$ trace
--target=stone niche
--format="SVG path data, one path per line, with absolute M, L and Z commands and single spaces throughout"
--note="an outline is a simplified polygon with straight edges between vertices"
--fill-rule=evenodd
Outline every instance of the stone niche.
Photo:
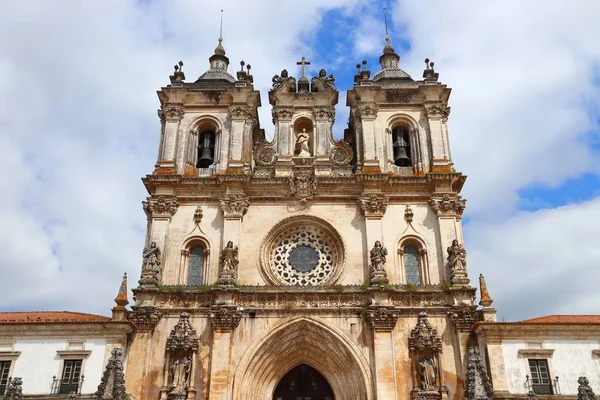
M 188 313 L 182 312 L 178 322 L 172 330 L 169 337 L 166 342 L 165 366 L 163 380 L 164 384 L 161 390 L 161 399 L 175 400 L 194 399 L 196 394 L 196 390 L 194 386 L 195 366 L 197 363 L 197 354 L 199 347 L 199 339 L 195 331 L 190 324 Z
M 418 316 L 417 325 L 411 330 L 408 342 L 411 360 L 411 364 L 413 381 L 412 398 L 416 400 L 429 399 L 446 399 L 448 391 L 442 382 L 443 371 L 441 354 L 442 352 L 442 342 L 437 330 L 432 327 L 425 312 L 421 312 Z

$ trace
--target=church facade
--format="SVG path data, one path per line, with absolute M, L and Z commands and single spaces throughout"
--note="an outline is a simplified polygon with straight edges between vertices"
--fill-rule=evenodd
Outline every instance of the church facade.
M 451 89 L 441 82 L 428 59 L 421 81 L 413 79 L 399 67 L 399 58 L 387 37 L 378 72 L 371 72 L 365 62 L 358 65 L 353 88 L 347 92 L 346 104 L 350 109 L 349 123 L 342 140 L 334 139 L 332 129 L 338 98 L 334 77 L 322 69 L 316 77 L 306 77 L 304 57 L 301 76 L 297 80 L 285 70 L 275 76 L 268 96 L 275 128 L 274 138 L 268 141 L 258 122 L 259 92 L 254 89 L 250 68 L 237 72 L 235 77 L 227 72 L 229 63 L 221 39 L 210 60 L 210 69 L 193 82 L 186 82 L 179 63 L 169 85 L 159 90 L 161 130 L 158 159 L 153 172 L 142 179 L 150 195 L 142 204 L 149 220 L 141 274 L 129 320 L 136 327 L 127 351 L 125 386 L 134 399 L 232 399 L 236 400 L 309 399 L 459 399 L 470 393 L 466 377 L 491 390 L 485 371 L 468 366 L 470 357 L 482 361 L 470 331 L 477 320 L 495 321 L 495 311 L 490 307 L 476 311 L 475 290 L 468 278 L 461 220 L 466 201 L 460 195 L 466 177 L 453 168 L 447 125 Z

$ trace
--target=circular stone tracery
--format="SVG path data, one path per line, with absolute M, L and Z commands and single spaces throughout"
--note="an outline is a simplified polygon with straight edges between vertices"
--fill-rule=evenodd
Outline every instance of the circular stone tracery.
M 344 258 L 343 244 L 339 235 L 331 226 L 314 217 L 294 217 L 277 225 L 267 236 L 261 247 L 260 259 L 263 272 L 271 283 L 288 285 L 311 286 L 333 284 L 338 278 L 343 268 Z

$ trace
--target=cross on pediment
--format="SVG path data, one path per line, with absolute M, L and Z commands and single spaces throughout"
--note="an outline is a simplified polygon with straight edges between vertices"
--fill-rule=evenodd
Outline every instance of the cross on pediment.
M 307 62 L 304 56 L 303 56 L 301 60 L 302 61 L 297 62 L 297 65 L 301 65 L 302 71 L 302 77 L 305 77 L 305 66 L 311 64 L 308 60 Z

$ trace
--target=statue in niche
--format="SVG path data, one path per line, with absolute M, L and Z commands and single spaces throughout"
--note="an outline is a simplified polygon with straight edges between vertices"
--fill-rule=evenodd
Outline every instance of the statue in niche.
M 466 272 L 466 251 L 461 244 L 458 243 L 458 240 L 454 239 L 451 246 L 447 248 L 448 256 L 448 262 L 450 269 L 451 273 L 455 274 L 456 273 Z
M 161 254 L 160 250 L 156 244 L 156 242 L 152 242 L 149 248 L 144 248 L 143 253 L 143 264 L 142 271 L 146 271 L 148 272 L 155 271 L 159 268 L 160 264 L 159 258 Z
M 295 152 L 298 157 L 311 157 L 312 155 L 309 149 L 309 134 L 307 133 L 305 128 L 302 128 L 302 132 L 298 133 L 295 146 Z
M 380 241 L 376 241 L 374 247 L 370 250 L 371 272 L 371 284 L 386 284 L 389 282 L 387 277 L 387 273 L 385 267 L 386 257 L 388 253 L 385 247 L 383 247 Z
M 419 364 L 419 371 L 422 389 L 426 391 L 437 391 L 437 386 L 436 382 L 437 370 L 434 360 L 430 358 L 424 358 Z
M 238 257 L 238 247 L 236 246 L 234 247 L 232 241 L 229 241 L 225 249 L 223 249 L 221 255 L 220 260 L 222 267 L 222 272 L 230 272 L 235 271 L 239 262 Z
M 171 365 L 169 377 L 170 381 L 170 388 L 174 391 L 185 391 L 189 387 L 188 383 L 191 366 L 191 360 L 186 357 L 179 358 Z

